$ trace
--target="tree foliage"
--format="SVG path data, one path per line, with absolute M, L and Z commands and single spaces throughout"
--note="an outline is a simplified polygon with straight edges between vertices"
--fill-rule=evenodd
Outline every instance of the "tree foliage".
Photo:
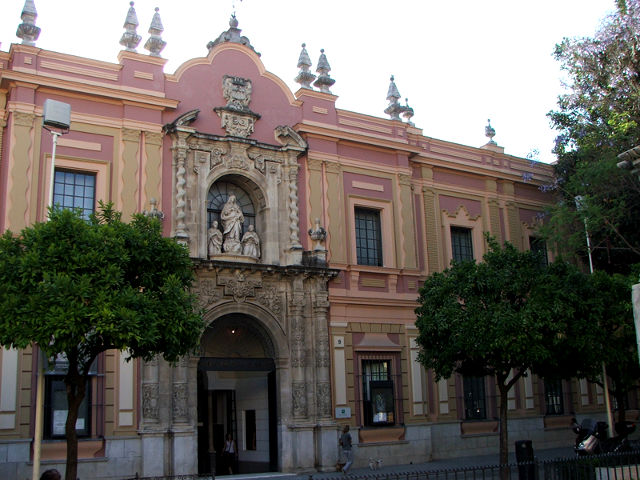
M 585 217 L 593 245 L 593 257 L 596 268 L 614 272 L 626 272 L 630 264 L 640 261 L 640 179 L 616 167 L 617 155 L 640 143 L 640 0 L 618 0 L 618 10 L 606 19 L 592 38 L 566 38 L 556 46 L 555 55 L 567 77 L 567 93 L 558 98 L 558 109 L 549 113 L 550 122 L 558 132 L 555 150 L 558 160 L 555 166 L 555 184 L 558 194 L 558 203 L 550 209 L 549 221 L 542 231 L 568 253 L 586 256 L 584 222 Z M 583 209 L 579 212 L 573 199 L 579 195 L 584 197 Z
M 23 349 L 35 343 L 47 358 L 66 357 L 68 368 L 65 380 L 69 410 L 66 426 L 67 448 L 67 479 L 75 479 L 77 467 L 77 440 L 75 428 L 79 405 L 84 397 L 90 366 L 99 354 L 109 349 L 125 350 L 131 358 L 140 357 L 148 360 L 159 354 L 169 361 L 174 361 L 196 347 L 203 327 L 194 296 L 188 291 L 194 277 L 187 250 L 171 239 L 162 237 L 160 221 L 138 215 L 128 224 L 121 221 L 120 214 L 109 205 L 100 204 L 101 209 L 86 222 L 78 212 L 57 209 L 51 210 L 49 221 L 26 228 L 17 236 L 8 231 L 0 238 L 0 345 Z
M 591 373 L 586 376 L 604 387 L 601 372 L 593 372 L 604 361 L 608 378 L 608 387 L 612 396 L 616 399 L 618 411 L 618 421 L 625 421 L 625 402 L 627 394 L 638 387 L 640 379 L 640 367 L 631 299 L 631 287 L 638 275 L 623 276 L 618 274 L 610 275 L 597 270 L 589 279 L 592 293 L 585 301 L 588 305 L 590 317 L 589 321 L 597 327 L 596 335 L 591 339 L 594 351 L 590 357 L 592 360 Z
M 500 462 L 505 465 L 508 457 L 507 418 L 507 393 L 519 379 L 530 371 L 545 376 L 567 376 L 577 372 L 575 349 L 581 347 L 581 339 L 592 338 L 590 323 L 579 321 L 587 314 L 583 299 L 588 286 L 582 273 L 568 264 L 559 262 L 546 266 L 534 252 L 521 252 L 507 242 L 502 249 L 493 238 L 488 237 L 489 250 L 481 263 L 470 262 L 456 263 L 441 273 L 435 273 L 428 277 L 420 291 L 419 306 L 416 310 L 419 333 L 417 341 L 421 348 L 419 360 L 427 369 L 432 369 L 437 379 L 450 377 L 453 373 L 495 376 L 500 395 Z

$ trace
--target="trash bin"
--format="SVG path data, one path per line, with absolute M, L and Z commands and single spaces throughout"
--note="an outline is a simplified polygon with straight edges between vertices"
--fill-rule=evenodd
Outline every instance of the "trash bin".
M 515 447 L 516 459 L 518 466 L 519 480 L 535 480 L 535 469 L 533 449 L 531 440 L 520 440 L 515 442 Z

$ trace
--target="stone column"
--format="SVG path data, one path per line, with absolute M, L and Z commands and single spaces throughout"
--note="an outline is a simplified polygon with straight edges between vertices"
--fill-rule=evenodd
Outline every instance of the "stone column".
M 187 178 L 186 163 L 188 146 L 186 141 L 191 132 L 178 129 L 172 148 L 173 154 L 173 160 L 175 189 L 174 193 L 175 197 L 173 204 L 172 227 L 173 235 L 178 242 L 188 246 L 189 240 L 189 236 L 186 224 L 186 205 L 187 197 L 186 184 Z
M 336 441 L 336 425 L 332 415 L 332 408 L 330 378 L 330 354 L 328 324 L 328 313 L 329 305 L 326 278 L 317 278 L 316 296 L 313 308 L 313 318 L 315 327 L 316 347 L 315 363 L 316 369 L 316 412 L 317 417 L 316 438 L 316 464 L 319 471 L 332 471 L 335 467 L 335 463 L 338 453 Z
M 144 180 L 142 183 L 144 187 L 143 209 L 147 207 L 151 199 L 154 198 L 158 201 L 159 209 L 162 210 L 161 193 L 162 155 L 162 134 L 154 132 L 145 132 L 144 138 L 146 157 L 144 172 Z
M 190 369 L 194 374 L 190 379 L 195 380 L 195 370 L 197 366 L 197 359 L 193 361 L 189 356 L 181 357 L 173 369 L 172 394 L 172 423 L 170 431 L 171 453 L 171 475 L 189 475 L 197 472 L 197 451 L 197 433 L 195 420 L 192 416 L 198 408 L 194 404 L 197 388 L 196 381 L 190 387 L 189 382 L 190 378 L 189 374 Z
M 121 187 L 120 194 L 120 208 L 122 212 L 122 217 L 124 221 L 128 221 L 138 210 L 139 161 L 140 143 L 141 132 L 139 130 L 123 129 L 122 132 L 123 148 L 122 155 L 122 165 L 120 183 Z
M 401 202 L 399 219 L 401 219 L 402 229 L 402 235 L 397 237 L 398 255 L 398 261 L 403 263 L 397 267 L 404 268 L 414 269 L 418 268 L 414 216 L 411 176 L 404 174 L 398 174 L 398 181 L 400 192 L 400 198 Z
M 315 301 L 313 307 L 313 322 L 315 326 L 316 348 L 315 360 L 316 372 L 316 398 L 317 416 L 319 420 L 331 419 L 331 398 L 330 381 L 329 338 L 327 316 L 329 305 L 328 298 L 328 294 L 326 290 L 326 279 L 322 278 L 317 280 L 317 288 Z
M 345 222 L 344 193 L 341 168 L 339 163 L 326 163 L 327 189 L 327 193 L 326 197 L 328 214 L 328 223 L 326 227 L 328 232 L 328 238 L 327 247 L 330 251 L 331 261 L 338 264 L 347 263 L 347 245 L 349 245 L 345 231 Z
M 422 187 L 423 197 L 426 234 L 426 238 L 427 242 L 426 249 L 428 265 L 428 273 L 440 272 L 443 269 L 439 252 L 441 251 L 439 229 L 439 223 L 438 219 L 440 214 L 436 208 L 437 200 L 435 192 L 431 187 Z
M 290 264 L 302 264 L 302 248 L 299 237 L 299 219 L 298 196 L 298 172 L 297 157 L 292 153 L 290 153 L 287 162 L 286 172 L 288 183 L 288 193 L 287 210 L 289 229 L 289 242 Z
M 303 313 L 305 301 L 304 292 L 302 288 L 302 279 L 298 278 L 294 280 L 294 286 L 293 297 L 290 304 L 291 316 L 291 355 L 292 377 L 292 397 L 293 415 L 294 419 L 305 419 L 308 413 L 307 402 L 307 391 L 305 379 L 306 354 L 305 343 L 305 325 Z
M 142 416 L 140 430 L 142 449 L 142 476 L 162 476 L 165 472 L 164 445 L 165 427 L 161 421 L 160 367 L 158 356 L 150 361 L 143 363 L 141 384 L 142 406 Z
M 14 112 L 12 116 L 13 130 L 12 136 L 14 140 L 10 144 L 12 150 L 9 154 L 9 176 L 7 185 L 9 192 L 6 211 L 8 221 L 6 227 L 17 233 L 31 223 L 29 217 L 29 201 L 31 197 L 31 180 L 33 172 L 29 173 L 33 166 L 31 152 L 34 147 L 32 135 L 36 115 L 30 113 Z M 47 200 L 42 204 L 46 206 Z M 34 152 L 34 156 L 39 153 Z

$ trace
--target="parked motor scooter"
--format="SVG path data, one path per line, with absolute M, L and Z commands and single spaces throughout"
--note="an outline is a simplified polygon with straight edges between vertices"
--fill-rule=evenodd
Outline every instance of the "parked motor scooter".
M 631 450 L 628 438 L 629 435 L 635 431 L 636 427 L 634 423 L 629 421 L 616 423 L 615 428 L 617 435 L 611 438 L 608 437 L 607 431 L 608 427 L 606 422 L 597 422 L 589 418 L 585 418 L 580 425 L 574 417 L 572 420 L 572 429 L 576 435 L 576 439 L 574 449 L 578 456 L 596 455 L 602 453 L 622 452 Z

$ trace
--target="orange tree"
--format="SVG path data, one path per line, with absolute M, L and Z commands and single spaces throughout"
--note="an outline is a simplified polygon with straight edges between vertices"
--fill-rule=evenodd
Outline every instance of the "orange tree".
M 427 278 L 420 292 L 416 324 L 419 330 L 417 341 L 421 348 L 419 360 L 427 369 L 432 369 L 437 379 L 448 378 L 455 373 L 477 376 L 489 375 L 495 378 L 499 392 L 500 448 L 500 464 L 507 464 L 508 456 L 507 414 L 508 392 L 520 378 L 532 371 L 546 377 L 566 378 L 583 372 L 587 369 L 580 366 L 584 357 L 575 353 L 587 351 L 592 359 L 596 350 L 591 346 L 595 333 L 594 326 L 587 321 L 587 304 L 581 300 L 588 297 L 589 285 L 587 277 L 569 264 L 556 262 L 547 266 L 531 251 L 521 252 L 507 242 L 502 248 L 493 238 L 487 237 L 489 249 L 482 262 L 468 261 L 454 264 L 443 272 L 433 274 Z
M 66 357 L 68 368 L 64 379 L 67 394 L 68 412 L 65 428 L 67 447 L 66 480 L 76 480 L 78 447 L 76 427 L 79 408 L 84 397 L 90 366 L 99 354 L 109 349 L 126 351 L 130 358 L 150 359 L 158 354 L 173 362 L 197 346 L 203 325 L 194 297 L 189 290 L 194 277 L 187 250 L 173 240 L 162 236 L 160 221 L 137 214 L 130 223 L 122 222 L 120 213 L 114 211 L 111 205 L 101 203 L 99 211 L 91 216 L 89 221 L 84 220 L 79 212 L 56 209 L 51 210 L 49 221 L 26 228 L 17 236 L 8 231 L 0 237 L 0 345 L 22 349 L 36 343 L 45 357 L 52 360 L 59 356 Z

